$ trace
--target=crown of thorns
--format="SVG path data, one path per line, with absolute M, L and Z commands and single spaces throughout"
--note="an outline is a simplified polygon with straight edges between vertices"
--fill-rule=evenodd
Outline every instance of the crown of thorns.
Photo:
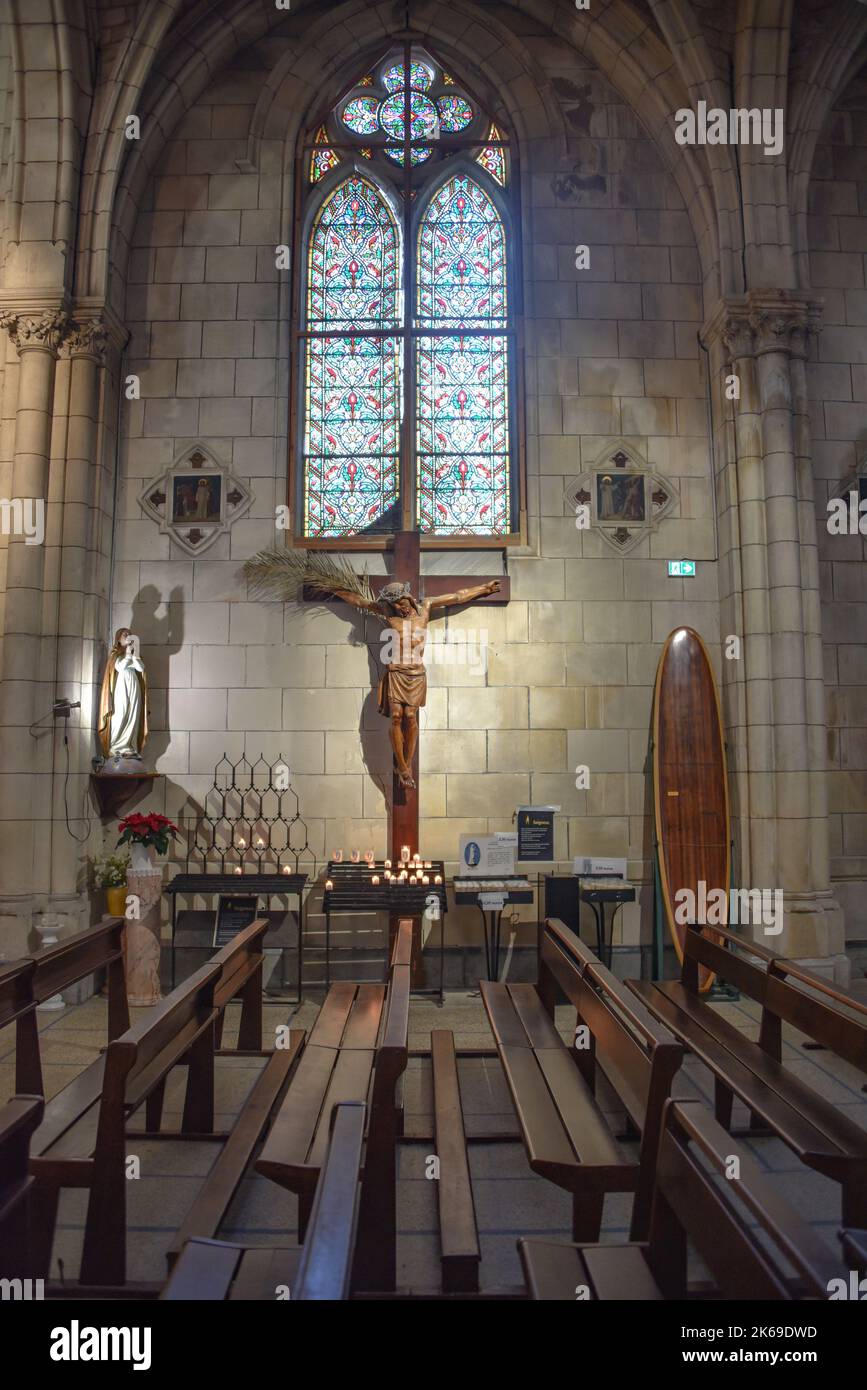
M 394 604 L 404 597 L 408 597 L 412 598 L 410 582 L 395 581 L 383 587 L 379 592 L 379 599 L 390 604 Z

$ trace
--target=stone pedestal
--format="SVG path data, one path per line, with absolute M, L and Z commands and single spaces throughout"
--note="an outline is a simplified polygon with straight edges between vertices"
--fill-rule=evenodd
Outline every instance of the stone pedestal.
M 124 959 L 128 999 L 130 1006 L 148 1006 L 158 1003 L 162 997 L 160 985 L 161 929 L 160 903 L 162 887 L 162 870 L 155 867 L 135 870 L 129 869 L 127 877 L 127 897 L 133 896 L 134 902 L 128 904 L 124 935 Z

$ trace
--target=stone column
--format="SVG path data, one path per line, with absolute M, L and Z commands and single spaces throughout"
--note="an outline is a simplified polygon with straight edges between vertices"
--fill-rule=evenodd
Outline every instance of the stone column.
M 56 747 L 52 803 L 53 832 L 52 841 L 51 892 L 67 901 L 75 895 L 84 846 L 66 832 L 64 820 L 67 801 L 77 835 L 83 831 L 82 815 L 89 802 L 89 776 L 94 750 L 96 668 L 101 654 L 105 615 L 98 575 L 100 541 L 104 545 L 98 508 L 101 471 L 99 467 L 101 380 L 109 334 L 105 317 L 97 313 L 88 318 L 75 313 L 64 343 L 65 447 L 62 452 L 63 473 L 55 490 L 61 499 L 57 557 L 46 584 L 50 629 L 55 645 L 56 693 L 81 703 L 66 725 L 67 747 Z
M 51 773 L 53 736 L 35 739 L 29 734 L 32 723 L 51 710 L 54 677 L 43 646 L 45 536 L 24 535 L 14 527 L 9 539 L 3 679 L 0 688 L 0 822 L 7 822 L 2 839 L 0 870 L 5 895 L 14 898 L 49 888 L 50 848 L 43 835 L 48 826 L 36 819 L 41 799 L 44 813 L 50 798 L 50 776 L 32 780 L 33 773 Z M 65 312 L 56 307 L 32 309 L 7 309 L 0 313 L 0 326 L 6 329 L 19 357 L 18 384 L 11 494 L 13 502 L 22 504 L 24 520 L 45 527 L 56 360 L 68 320 Z
M 755 291 L 723 301 L 705 328 L 707 338 L 720 338 L 729 351 L 723 370 L 738 377 L 740 396 L 733 404 L 735 428 L 728 444 L 734 455 L 722 461 L 730 476 L 730 496 L 735 517 L 725 536 L 732 552 L 720 558 L 739 579 L 740 596 L 733 601 L 734 630 L 743 642 L 740 661 L 724 661 L 724 676 L 737 695 L 726 706 L 744 726 L 733 728 L 732 745 L 740 828 L 739 887 L 783 890 L 784 932 L 768 939 L 755 927 L 754 935 L 781 953 L 810 961 L 842 980 L 846 975 L 841 912 L 833 899 L 829 879 L 824 752 L 824 693 L 821 681 L 816 528 L 802 358 L 814 314 L 808 302 L 786 291 Z

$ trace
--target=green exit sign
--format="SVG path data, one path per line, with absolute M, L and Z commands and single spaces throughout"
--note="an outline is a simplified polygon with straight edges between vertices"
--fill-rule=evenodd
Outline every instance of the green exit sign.
M 689 560 L 670 560 L 668 563 L 668 576 L 684 578 L 696 576 L 696 562 Z

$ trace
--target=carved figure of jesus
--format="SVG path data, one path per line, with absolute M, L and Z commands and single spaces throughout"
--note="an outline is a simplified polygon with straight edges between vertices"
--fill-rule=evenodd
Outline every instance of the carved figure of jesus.
M 499 591 L 500 581 L 494 580 L 478 586 L 458 590 L 453 593 L 422 600 L 413 597 L 409 583 L 395 582 L 386 585 L 373 602 L 345 590 L 337 591 L 337 595 L 348 603 L 381 619 L 396 635 L 398 640 L 391 644 L 391 655 L 379 684 L 379 712 L 390 719 L 390 739 L 400 782 L 407 787 L 413 787 L 412 762 L 418 740 L 418 710 L 426 704 L 427 675 L 424 663 L 424 652 L 430 618 L 436 610 L 471 602 Z

